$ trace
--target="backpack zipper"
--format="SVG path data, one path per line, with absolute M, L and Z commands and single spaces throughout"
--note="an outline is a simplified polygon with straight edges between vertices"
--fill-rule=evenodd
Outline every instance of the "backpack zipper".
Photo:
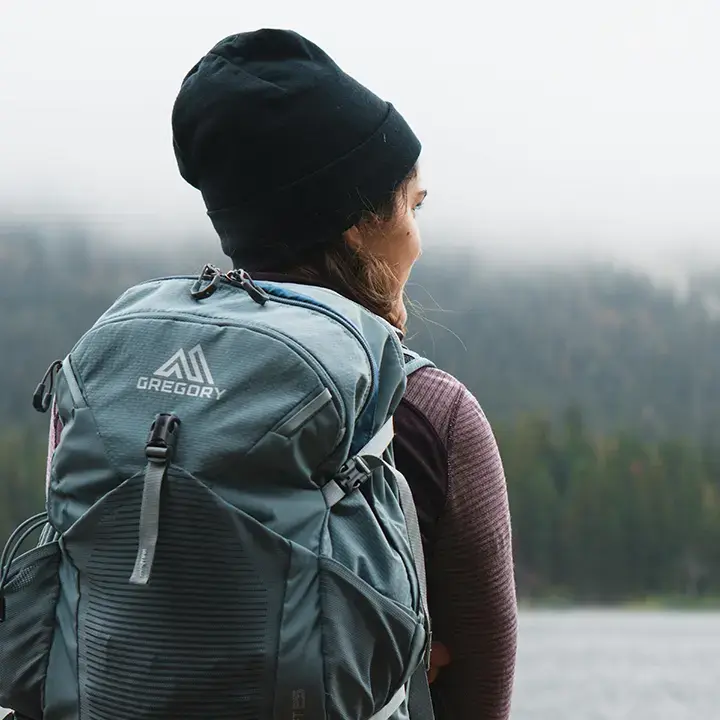
M 377 395 L 378 381 L 378 372 L 372 354 L 365 338 L 355 325 L 335 310 L 315 299 L 290 298 L 282 297 L 267 290 L 262 285 L 272 285 L 272 283 L 255 282 L 245 270 L 237 269 L 224 273 L 213 264 L 206 264 L 198 276 L 180 275 L 159 277 L 138 283 L 136 287 L 172 280 L 194 280 L 190 295 L 199 300 L 210 297 L 222 283 L 245 290 L 252 299 L 260 305 L 264 305 L 268 299 L 287 305 L 302 307 L 320 313 L 344 326 L 358 340 L 367 357 L 371 372 L 371 390 L 363 400 L 358 418 L 363 416 L 372 398 Z M 336 386 L 320 366 L 322 376 L 327 377 L 339 398 Z M 343 426 L 347 432 L 344 405 L 341 403 Z M 291 339 L 287 334 L 279 333 L 278 337 L 286 341 Z M 312 362 L 313 367 L 317 372 L 319 363 Z M 310 355 L 303 347 L 303 355 Z M 100 323 L 94 327 L 100 327 L 106 323 Z M 125 314 L 124 318 L 131 317 Z
M 366 397 L 361 409 L 360 416 L 364 412 L 371 397 L 377 392 L 377 371 L 371 351 L 364 337 L 354 324 L 334 309 L 315 299 L 298 294 L 294 297 L 290 297 L 274 294 L 270 288 L 274 287 L 274 283 L 258 283 L 254 281 L 248 272 L 242 269 L 234 269 L 225 274 L 213 265 L 206 265 L 197 280 L 192 293 L 194 297 L 208 297 L 213 294 L 219 282 L 225 282 L 233 286 L 241 288 L 259 305 L 263 305 L 270 299 L 285 305 L 302 307 L 322 314 L 334 320 L 350 331 L 360 344 L 366 354 L 371 371 L 371 381 L 372 389 L 370 395 Z M 206 285 L 202 288 L 202 281 L 207 281 Z
M 245 290 L 255 302 L 263 306 L 268 299 L 287 305 L 301 307 L 320 313 L 334 320 L 348 330 L 358 341 L 366 355 L 371 372 L 371 390 L 363 400 L 358 417 L 362 417 L 371 399 L 377 395 L 378 385 L 378 373 L 372 354 L 365 338 L 355 325 L 336 310 L 313 298 L 298 294 L 293 297 L 278 295 L 272 292 L 273 283 L 256 283 L 244 269 L 235 269 L 220 277 L 231 285 L 238 286 Z M 206 266 L 203 272 L 214 271 L 221 272 L 211 266 Z
M 81 390 L 70 359 L 68 355 L 62 363 L 62 371 L 73 403 L 76 409 L 88 407 Z
M 263 286 L 251 281 L 254 286 L 267 294 L 274 301 L 288 305 L 302 307 L 322 314 L 334 320 L 347 329 L 357 340 L 365 352 L 371 370 L 371 391 L 366 394 L 358 414 L 358 419 L 364 416 L 372 398 L 376 397 L 378 392 L 378 372 L 372 354 L 365 338 L 355 325 L 341 314 L 323 303 L 312 298 L 305 299 L 300 296 L 290 298 L 277 295 L 266 289 L 270 284 Z M 369 438 L 360 437 L 357 442 L 358 448 L 363 446 Z
M 264 305 L 268 298 L 280 303 L 302 307 L 321 313 L 341 324 L 354 335 L 365 351 L 371 370 L 373 391 L 377 390 L 377 369 L 370 349 L 364 337 L 354 324 L 332 308 L 314 299 L 286 298 L 267 291 L 263 286 L 273 284 L 262 282 L 254 281 L 245 270 L 238 269 L 224 273 L 214 265 L 207 264 L 198 276 L 182 275 L 164 276 L 138 283 L 135 287 L 172 280 L 195 280 L 191 294 L 199 299 L 211 296 L 215 291 L 220 282 L 245 290 L 259 305 Z M 365 401 L 361 413 L 365 410 L 369 397 Z
M 372 354 L 365 338 L 354 324 L 334 309 L 312 298 L 304 299 L 300 296 L 293 298 L 282 297 L 269 291 L 265 288 L 276 284 L 253 280 L 249 273 L 242 269 L 235 269 L 225 273 L 212 264 L 206 264 L 198 276 L 181 275 L 160 277 L 142 282 L 136 286 L 174 280 L 195 280 L 190 294 L 197 299 L 208 298 L 214 293 L 221 282 L 246 291 L 252 299 L 260 305 L 264 305 L 268 299 L 284 304 L 307 308 L 331 318 L 349 330 L 362 346 L 370 365 L 372 390 L 364 400 L 360 414 L 364 413 L 371 397 L 377 392 L 378 372 Z
M 298 294 L 294 297 L 287 297 L 273 293 L 269 288 L 275 287 L 273 283 L 259 283 L 253 280 L 250 274 L 243 269 L 237 268 L 225 273 L 212 264 L 206 264 L 196 279 L 191 291 L 191 296 L 197 300 L 209 298 L 222 282 L 244 290 L 259 305 L 265 305 L 268 299 L 287 305 L 301 307 L 320 313 L 336 321 L 348 330 L 358 341 L 366 355 L 371 373 L 371 390 L 363 400 L 358 417 L 363 417 L 371 399 L 378 394 L 378 372 L 372 354 L 365 338 L 355 325 L 336 310 L 313 298 L 306 298 Z

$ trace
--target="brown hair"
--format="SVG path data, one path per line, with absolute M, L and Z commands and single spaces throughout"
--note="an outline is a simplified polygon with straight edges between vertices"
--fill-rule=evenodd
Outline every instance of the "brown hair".
M 293 269 L 292 274 L 311 280 L 323 282 L 331 288 L 357 302 L 375 314 L 385 319 L 404 333 L 405 327 L 397 302 L 402 291 L 398 284 L 398 278 L 390 264 L 373 253 L 363 245 L 351 245 L 342 235 L 334 242 L 323 246 L 317 253 L 300 266 Z M 406 206 L 408 199 L 408 187 L 417 174 L 417 167 L 410 172 L 381 203 L 367 210 L 356 225 L 361 230 L 375 228 L 379 225 L 393 221 Z

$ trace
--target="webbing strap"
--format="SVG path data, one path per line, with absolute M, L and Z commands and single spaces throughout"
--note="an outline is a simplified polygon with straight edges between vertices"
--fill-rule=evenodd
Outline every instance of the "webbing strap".
M 322 492 L 325 498 L 328 508 L 332 507 L 345 497 L 346 493 L 334 480 L 331 480 L 322 487 Z
M 427 671 L 421 664 L 415 672 L 410 681 L 408 697 L 408 712 L 410 720 L 434 720 L 434 711 Z
M 381 458 L 386 449 L 390 446 L 394 436 L 393 418 L 390 418 L 358 453 L 359 457 L 368 456 Z
M 378 467 L 377 461 L 381 461 L 383 454 L 389 446 L 393 439 L 394 431 L 391 417 L 358 453 L 355 457 L 376 462 L 371 467 Z M 346 491 L 334 480 L 331 480 L 322 487 L 322 491 L 328 507 L 332 507 L 346 495 Z
M 161 488 L 167 468 L 167 462 L 149 461 L 146 467 L 140 517 L 138 550 L 134 567 L 129 583 L 139 585 L 144 585 L 148 583 L 151 574 L 159 533 Z
M 403 685 L 393 696 L 389 702 L 380 710 L 369 718 L 369 720 L 388 720 L 397 709 L 401 707 L 407 696 L 406 688 Z M 413 717 L 412 720 L 416 720 Z

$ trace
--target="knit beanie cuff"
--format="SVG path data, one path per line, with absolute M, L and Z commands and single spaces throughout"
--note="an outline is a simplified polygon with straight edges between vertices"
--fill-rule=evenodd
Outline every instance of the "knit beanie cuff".
M 314 246 L 335 240 L 360 220 L 364 210 L 371 211 L 410 174 L 420 155 L 422 145 L 404 119 L 391 104 L 387 102 L 387 113 L 381 125 L 362 143 L 340 158 L 310 174 L 271 192 L 231 207 L 213 208 L 213 186 L 201 187 L 210 218 L 221 240 L 224 253 L 232 258 L 235 265 L 258 270 L 299 259 Z M 318 205 L 318 198 L 323 198 L 322 205 Z

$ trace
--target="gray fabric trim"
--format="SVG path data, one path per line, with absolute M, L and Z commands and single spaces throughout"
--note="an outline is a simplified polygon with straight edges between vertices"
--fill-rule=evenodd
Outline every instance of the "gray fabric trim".
M 357 454 L 359 457 L 368 456 L 377 458 L 381 458 L 386 449 L 390 446 L 394 436 L 394 429 L 392 417 L 386 422 L 370 440 Z
M 388 720 L 397 709 L 401 707 L 407 696 L 406 688 L 402 686 L 385 706 L 380 710 L 369 718 L 368 720 Z
M 315 414 L 332 400 L 332 395 L 329 389 L 325 388 L 322 392 L 301 408 L 275 431 L 278 435 L 289 436 L 295 432 Z
M 68 387 L 69 393 L 76 408 L 87 407 L 87 404 L 81 391 L 75 375 L 69 355 L 63 360 L 62 364 L 63 374 Z
M 145 585 L 149 581 L 159 534 L 160 504 L 161 490 L 167 467 L 165 462 L 160 463 L 151 461 L 146 466 L 140 517 L 138 550 L 134 567 L 129 583 L 139 585 Z
M 53 526 L 48 523 L 44 526 L 38 541 L 38 545 L 48 544 L 57 540 L 58 536 L 57 532 L 54 530 Z

